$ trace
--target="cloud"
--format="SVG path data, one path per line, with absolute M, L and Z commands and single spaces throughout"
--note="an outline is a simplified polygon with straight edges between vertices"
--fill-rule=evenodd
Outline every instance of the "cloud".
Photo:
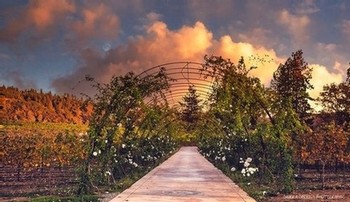
M 144 35 L 130 36 L 128 43 L 111 49 L 107 54 L 102 54 L 91 49 L 87 49 L 81 52 L 81 62 L 76 71 L 69 75 L 56 79 L 52 84 L 55 89 L 59 92 L 70 92 L 76 94 L 83 92 L 93 93 L 92 89 L 82 83 L 78 85 L 75 89 L 72 89 L 78 82 L 83 79 L 86 74 L 91 74 L 98 82 L 108 82 L 113 75 L 123 75 L 129 71 L 133 71 L 137 73 L 154 66 L 168 62 L 179 61 L 200 61 L 206 53 L 207 49 L 212 45 L 212 33 L 200 22 L 195 23 L 194 26 L 184 26 L 177 30 L 169 30 L 164 22 L 156 21 L 148 26 L 145 30 Z
M 8 71 L 10 72 L 5 72 L 3 76 L 1 77 L 0 78 L 8 82 L 10 86 L 11 85 L 12 85 L 20 89 L 25 89 L 34 88 L 38 87 L 36 86 L 34 81 L 25 79 L 21 73 L 17 71 Z
M 32 31 L 32 35 L 35 37 L 41 36 L 47 34 L 53 26 L 55 24 L 63 18 L 64 18 L 67 13 L 71 13 L 75 11 L 75 5 L 71 1 L 65 0 L 58 1 L 54 0 L 31 0 L 29 4 L 18 12 L 18 16 L 15 17 L 7 23 L 4 27 L 0 29 L 0 41 L 10 42 L 14 42 L 24 33 L 28 30 Z
M 77 83 L 83 80 L 86 74 L 92 75 L 98 82 L 108 82 L 113 75 L 123 75 L 129 71 L 133 71 L 139 73 L 151 67 L 169 62 L 184 61 L 188 61 L 203 62 L 203 55 L 220 55 L 237 63 L 241 56 L 245 57 L 248 66 L 259 66 L 259 68 L 252 71 L 252 75 L 257 76 L 261 79 L 264 84 L 269 85 L 273 73 L 276 69 L 278 65 L 282 61 L 272 49 L 267 49 L 261 46 L 257 47 L 249 43 L 236 42 L 228 35 L 223 36 L 218 39 L 214 38 L 212 32 L 201 22 L 197 22 L 191 26 L 184 26 L 175 30 L 170 30 L 164 22 L 157 20 L 158 16 L 153 23 L 145 25 L 143 35 L 130 36 L 128 43 L 110 49 L 105 55 L 91 49 L 86 49 L 80 54 L 81 61 L 79 66 L 72 74 L 56 79 L 51 85 L 59 92 L 68 92 L 76 94 L 87 91 L 89 95 L 95 92 L 84 82 Z M 263 63 L 258 57 L 266 61 Z M 255 60 L 252 56 L 256 56 Z
M 324 51 L 333 52 L 337 50 L 337 45 L 333 43 L 326 44 L 324 43 L 317 43 L 317 49 L 321 51 Z
M 233 8 L 237 7 L 235 6 L 236 2 L 235 2 L 231 0 L 220 0 L 206 1 L 188 0 L 186 8 L 188 8 L 190 14 L 194 15 L 194 17 L 198 20 L 206 21 L 207 20 L 211 20 L 215 18 L 218 19 L 222 19 L 227 18 L 231 13 Z
M 315 55 L 313 63 L 317 63 L 322 64 L 327 67 L 331 71 L 345 75 L 346 75 L 346 71 L 348 62 L 348 57 L 343 53 L 348 51 L 343 49 L 342 45 L 338 45 L 333 43 L 316 43 L 314 50 L 313 48 Z M 327 55 L 327 57 L 323 56 Z
M 314 87 L 314 89 L 310 91 L 310 96 L 314 98 L 316 98 L 318 97 L 320 92 L 323 90 L 323 86 L 327 84 L 335 83 L 339 83 L 343 81 L 343 75 L 340 73 L 333 73 L 329 71 L 326 67 L 318 64 L 311 64 L 309 65 L 312 69 L 313 67 L 311 83 Z
M 295 10 L 296 13 L 304 15 L 305 14 L 312 14 L 320 11 L 320 9 L 316 4 L 314 0 L 301 0 L 303 1 L 299 1 Z
M 261 27 L 256 27 L 258 28 L 253 28 L 250 32 L 242 33 L 239 34 L 238 37 L 241 41 L 247 42 L 251 43 L 255 45 L 262 46 L 265 44 L 270 44 L 271 46 L 273 45 L 270 43 L 275 41 L 271 40 L 272 33 L 271 31 Z
M 343 20 L 341 25 L 343 33 L 346 34 L 344 35 L 350 39 L 350 20 Z
M 120 21 L 117 15 L 107 3 L 92 1 L 86 1 L 79 3 L 69 0 L 31 0 L 27 5 L 21 8 L 12 9 L 16 12 L 9 12 L 7 23 L 4 27 L 0 28 L 0 41 L 7 42 L 11 44 L 24 45 L 23 47 L 29 47 L 27 45 L 36 41 L 40 42 L 47 38 L 54 40 L 59 44 L 65 41 L 69 51 L 74 51 L 95 45 L 96 41 L 111 41 L 116 40 L 120 31 Z
M 257 66 L 258 68 L 252 71 L 252 75 L 258 77 L 264 85 L 268 86 L 273 75 L 273 73 L 277 68 L 279 64 L 284 60 L 278 57 L 275 51 L 271 49 L 269 50 L 261 46 L 257 47 L 249 43 L 238 42 L 234 42 L 230 36 L 227 35 L 222 37 L 217 43 L 214 49 L 214 53 L 222 56 L 226 58 L 230 58 L 232 61 L 236 62 L 243 56 L 248 67 L 253 66 Z
M 119 32 L 120 26 L 120 22 L 118 16 L 108 7 L 104 4 L 101 3 L 97 5 L 92 4 L 90 5 L 86 5 L 86 7 L 80 10 L 79 15 L 80 13 L 79 19 L 72 22 L 71 26 L 72 30 L 75 34 L 76 39 L 83 40 L 87 40 L 95 38 L 104 39 L 112 39 L 116 38 Z
M 279 13 L 278 18 L 278 23 L 279 23 L 285 27 L 289 32 L 292 37 L 293 37 L 295 41 L 301 42 L 305 41 L 309 38 L 307 30 L 309 23 L 310 25 L 310 20 L 308 16 L 304 15 L 298 16 L 300 15 L 294 15 L 290 13 L 286 10 L 284 9 Z

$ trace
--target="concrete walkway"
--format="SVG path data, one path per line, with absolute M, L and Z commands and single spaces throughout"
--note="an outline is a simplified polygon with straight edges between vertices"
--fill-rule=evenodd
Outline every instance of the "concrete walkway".
M 167 202 L 184 201 L 188 202 L 211 201 L 234 202 L 251 202 L 255 200 L 250 197 L 219 170 L 216 168 L 199 153 L 196 147 L 182 147 L 180 150 L 159 166 L 154 169 L 130 187 L 115 198 L 110 201 L 115 202 L 143 202 L 147 201 L 156 202 Z

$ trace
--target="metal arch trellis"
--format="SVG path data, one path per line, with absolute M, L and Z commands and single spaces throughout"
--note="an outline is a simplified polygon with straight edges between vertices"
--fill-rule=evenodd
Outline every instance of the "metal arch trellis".
M 202 63 L 194 62 L 173 62 L 159 65 L 152 67 L 140 73 L 137 77 L 142 78 L 153 75 L 157 74 L 160 70 L 165 70 L 166 74 L 170 79 L 168 80 L 169 84 L 169 89 L 159 92 L 163 96 L 157 95 L 153 95 L 144 99 L 147 104 L 152 103 L 162 103 L 166 102 L 170 106 L 174 107 L 178 106 L 179 101 L 188 93 L 189 86 L 193 86 L 195 89 L 201 100 L 208 100 L 213 88 L 214 75 L 213 77 L 214 70 Z

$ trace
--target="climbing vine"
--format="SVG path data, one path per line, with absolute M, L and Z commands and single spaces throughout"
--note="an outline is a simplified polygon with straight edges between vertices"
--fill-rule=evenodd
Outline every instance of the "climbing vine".
M 223 162 L 235 170 L 240 170 L 243 175 L 249 177 L 255 175 L 259 178 L 261 182 L 270 183 L 274 183 L 280 187 L 281 191 L 288 192 L 292 191 L 293 181 L 293 164 L 292 157 L 293 153 L 291 136 L 294 131 L 303 129 L 302 128 L 292 109 L 281 104 L 272 91 L 261 84 L 259 79 L 249 75 L 249 73 L 254 67 L 248 69 L 242 57 L 237 65 L 221 57 L 213 56 L 205 58 L 206 62 L 202 69 L 206 70 L 209 66 L 212 70 L 212 75 L 215 79 L 215 87 L 211 99 L 211 103 L 209 112 L 215 119 L 222 129 L 223 135 L 210 135 L 200 141 L 200 148 L 202 153 L 214 162 Z M 248 163 L 245 159 L 249 159 Z
M 161 119 L 166 110 L 158 108 L 154 106 L 145 104 L 143 100 L 156 94 L 161 94 L 163 90 L 168 88 L 170 79 L 166 74 L 165 70 L 161 69 L 157 74 L 140 78 L 130 72 L 124 76 L 114 77 L 109 84 L 104 85 L 100 84 L 95 85 L 99 92 L 95 98 L 94 113 L 88 130 L 89 142 L 87 156 L 81 172 L 81 184 L 78 191 L 80 194 L 90 192 L 102 185 L 106 186 L 111 186 L 115 185 L 116 180 L 140 169 L 146 169 L 151 165 L 155 164 L 157 160 L 175 149 L 175 145 L 172 136 L 175 131 L 171 130 L 160 130 L 166 123 L 166 118 Z

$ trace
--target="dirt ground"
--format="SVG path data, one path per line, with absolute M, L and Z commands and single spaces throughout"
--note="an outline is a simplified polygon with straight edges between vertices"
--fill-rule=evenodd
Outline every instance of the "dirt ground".
M 52 167 L 47 168 L 43 169 L 38 168 L 38 169 L 25 170 L 21 171 L 19 176 L 13 167 L 8 166 L 0 167 L 0 197 L 21 197 L 32 196 L 55 195 L 62 195 L 60 196 L 71 195 L 75 191 L 79 181 L 78 177 L 75 171 L 76 168 L 74 166 L 62 168 Z

